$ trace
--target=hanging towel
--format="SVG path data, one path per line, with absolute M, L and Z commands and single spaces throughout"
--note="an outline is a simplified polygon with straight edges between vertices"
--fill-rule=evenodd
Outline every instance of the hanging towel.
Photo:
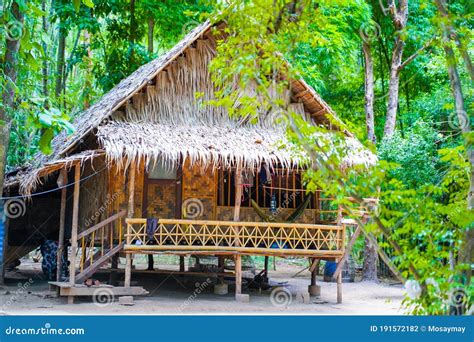
M 147 218 L 146 225 L 146 231 L 148 239 L 152 240 L 155 233 L 158 227 L 158 221 L 160 221 L 156 218 Z

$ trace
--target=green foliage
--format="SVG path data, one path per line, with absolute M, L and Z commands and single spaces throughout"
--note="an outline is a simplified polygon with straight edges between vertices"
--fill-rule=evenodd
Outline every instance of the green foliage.
M 2 64 L 0 85 L 2 90 L 10 84 L 15 92 L 14 108 L 5 108 L 1 99 L 0 108 L 5 109 L 12 124 L 8 164 L 23 165 L 38 149 L 49 154 L 51 138 L 62 130 L 71 131 L 70 121 L 81 111 L 139 67 L 161 54 L 205 17 L 211 17 L 214 22 L 226 20 L 226 39 L 218 43 L 218 55 L 211 64 L 212 78 L 218 90 L 212 104 L 227 107 L 231 116 L 247 116 L 254 122 L 259 119 L 257 113 L 283 112 L 287 120 L 289 139 L 306 149 L 319 163 L 305 175 L 308 190 L 321 189 L 349 210 L 357 206 L 347 198 L 379 198 L 379 205 L 365 231 L 385 238 L 384 246 L 393 250 L 394 262 L 404 276 L 420 285 L 421 293 L 405 301 L 406 307 L 416 314 L 447 314 L 450 291 L 463 286 L 469 295 L 473 287 L 466 287 L 460 271 L 469 267 L 455 262 L 466 230 L 473 226 L 474 219 L 466 204 L 470 172 L 462 139 L 472 146 L 473 134 L 462 137 L 453 117 L 454 108 L 443 49 L 439 39 L 444 19 L 439 17 L 432 1 L 409 0 L 410 14 L 406 30 L 395 32 L 392 20 L 378 0 L 292 0 L 214 1 L 176 1 L 74 0 L 42 1 L 18 1 L 25 16 L 24 25 L 16 26 L 9 3 L 0 15 L 2 28 L 8 38 L 0 41 Z M 380 141 L 376 152 L 380 160 L 378 165 L 368 169 L 364 166 L 341 169 L 341 158 L 348 153 L 343 134 L 327 135 L 327 128 L 312 126 L 290 111 L 278 95 L 286 90 L 288 80 L 303 76 L 336 111 L 350 130 L 364 140 L 365 134 L 363 58 L 361 52 L 362 38 L 370 44 L 374 61 L 375 83 L 375 129 Z M 404 60 L 416 52 L 424 43 L 434 38 L 431 47 L 422 52 L 400 71 L 400 95 L 396 134 L 389 139 L 381 139 L 385 118 L 391 52 L 396 34 L 405 40 Z M 472 57 L 472 3 L 462 0 L 449 2 L 450 17 L 462 42 Z M 9 79 L 4 71 L 8 39 L 20 39 L 16 80 Z M 474 109 L 474 89 L 465 68 L 460 67 L 467 113 Z M 65 52 L 64 85 L 57 96 L 59 37 L 65 35 Z M 148 32 L 152 33 L 153 50 L 148 43 Z M 252 89 L 243 96 L 241 89 Z
M 399 131 L 393 136 L 382 141 L 378 149 L 378 153 L 379 157 L 389 162 L 395 163 L 399 165 L 391 172 L 390 176 L 401 181 L 407 186 L 411 188 L 416 188 L 428 183 L 438 183 L 441 177 L 440 172 L 440 159 L 437 152 L 438 146 L 443 139 L 441 134 L 428 124 L 420 121 L 418 121 L 406 131 L 403 138 Z

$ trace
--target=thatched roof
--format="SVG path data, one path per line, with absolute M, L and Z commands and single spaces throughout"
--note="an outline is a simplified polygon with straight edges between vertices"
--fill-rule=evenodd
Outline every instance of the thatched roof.
M 253 125 L 196 125 L 143 122 L 139 123 L 121 122 L 111 122 L 106 125 L 100 126 L 97 133 L 99 141 L 105 150 L 108 159 L 119 164 L 128 164 L 131 160 L 138 161 L 143 160 L 147 166 L 160 161 L 167 166 L 188 162 L 192 165 L 196 164 L 205 167 L 209 166 L 229 168 L 237 165 L 250 169 L 259 169 L 263 162 L 267 165 L 281 165 L 288 169 L 307 166 L 310 161 L 305 151 L 289 142 L 283 129 L 267 129 Z M 345 151 L 341 159 L 344 166 L 363 164 L 369 165 L 375 163 L 375 156 L 366 150 L 356 139 L 347 137 L 342 147 Z M 321 134 L 315 134 L 315 139 L 327 141 L 333 134 L 327 133 L 323 138 Z
M 24 168 L 16 170 L 14 173 L 10 173 L 6 178 L 5 183 L 5 187 L 10 187 L 19 183 L 21 193 L 29 195 L 33 189 L 35 189 L 41 182 L 41 178 L 46 176 L 53 172 L 65 167 L 68 168 L 78 163 L 81 164 L 98 157 L 104 156 L 105 152 L 100 150 L 86 150 L 73 155 L 47 162 L 41 166 L 33 169 L 29 168 Z
M 294 163 L 289 151 L 276 150 L 275 141 L 283 141 L 285 135 L 280 131 L 271 130 L 265 131 L 269 126 L 263 125 L 256 127 L 235 127 L 225 110 L 219 107 L 204 105 L 196 100 L 195 92 L 203 92 L 203 101 L 213 99 L 214 90 L 207 67 L 210 61 L 215 55 L 216 40 L 211 31 L 211 22 L 205 22 L 197 27 L 167 53 L 138 69 L 106 94 L 97 102 L 78 116 L 74 122 L 75 132 L 69 136 L 64 132 L 55 137 L 52 142 L 53 152 L 50 156 L 38 154 L 29 169 L 6 178 L 8 185 L 21 183 L 21 191 L 29 193 L 36 187 L 38 175 L 44 174 L 46 165 L 54 164 L 63 165 L 62 160 L 67 157 L 73 158 L 79 151 L 80 143 L 91 134 L 98 134 L 98 141 L 108 157 L 120 161 L 120 156 L 149 159 L 153 156 L 169 156 L 169 161 L 176 160 L 180 152 L 182 156 L 195 160 L 215 162 L 215 160 L 242 159 L 249 165 L 255 165 L 260 160 L 272 161 L 288 165 Z M 287 103 L 295 102 L 300 112 L 318 124 L 324 124 L 330 128 L 344 131 L 347 137 L 353 137 L 350 133 L 343 130 L 343 124 L 331 109 L 304 80 L 293 80 L 286 98 Z M 367 164 L 373 162 L 373 155 L 359 152 L 354 150 L 348 165 L 360 162 Z M 255 143 L 260 137 L 265 141 L 259 147 Z M 151 130 L 162 129 L 161 133 Z M 222 134 L 227 129 L 227 135 Z

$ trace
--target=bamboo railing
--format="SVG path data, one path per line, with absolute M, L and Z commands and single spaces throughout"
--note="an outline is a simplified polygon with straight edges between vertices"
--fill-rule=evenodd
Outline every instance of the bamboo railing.
M 116 253 L 118 249 L 122 249 L 123 236 L 122 218 L 126 216 L 126 210 L 122 210 L 97 224 L 85 230 L 77 235 L 77 241 L 82 253 L 81 254 L 79 264 L 77 271 L 79 273 L 76 277 L 76 281 L 80 281 L 92 271 L 94 270 L 94 262 L 99 263 L 104 260 L 106 260 L 112 255 Z
M 252 254 L 275 255 L 292 255 L 296 256 L 319 255 L 330 257 L 341 257 L 344 249 L 345 226 L 286 223 L 248 222 L 166 219 L 160 219 L 154 232 L 147 233 L 147 224 L 145 218 L 130 218 L 125 220 L 127 225 L 125 251 L 228 251 Z

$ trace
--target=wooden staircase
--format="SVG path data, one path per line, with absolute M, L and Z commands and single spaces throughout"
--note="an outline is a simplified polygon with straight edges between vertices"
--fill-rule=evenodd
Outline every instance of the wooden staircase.
M 123 241 L 122 220 L 126 215 L 126 210 L 121 211 L 78 234 L 76 239 L 71 241 L 72 251 L 70 269 L 70 277 L 65 281 L 57 281 L 49 282 L 50 285 L 57 288 L 59 296 L 68 296 L 68 303 L 74 303 L 74 296 L 97 296 L 105 294 L 112 297 L 117 296 L 124 296 L 145 295 L 149 293 L 141 287 L 116 287 L 106 284 L 102 284 L 98 286 L 87 286 L 83 283 L 101 268 L 103 265 L 123 251 L 125 242 Z M 81 253 L 78 265 L 76 263 L 76 252 L 80 249 Z

